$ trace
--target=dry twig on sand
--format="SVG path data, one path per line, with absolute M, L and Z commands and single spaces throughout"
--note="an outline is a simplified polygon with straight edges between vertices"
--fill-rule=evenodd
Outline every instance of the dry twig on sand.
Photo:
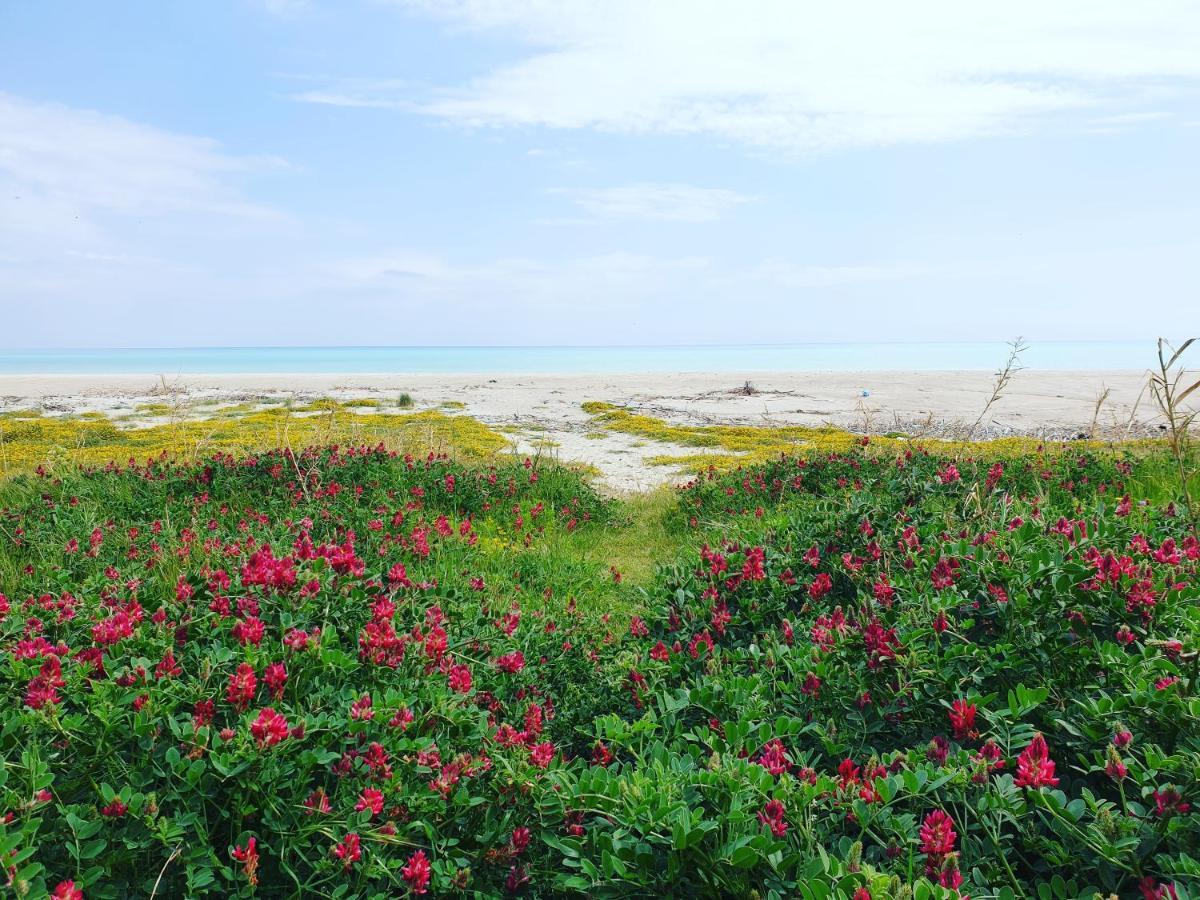
M 991 394 L 979 416 L 967 432 L 967 440 L 971 440 L 991 409 L 1002 397 L 1009 385 L 1013 376 L 1024 368 L 1020 363 L 1020 355 L 1028 348 L 1023 339 L 1019 336 L 1009 344 L 1010 350 L 1009 355 L 1004 366 L 997 374 L 993 385 Z
M 1111 393 L 1111 389 L 1106 386 L 1102 386 L 1103 388 L 1101 392 L 1097 397 L 1095 404 L 1089 432 L 1089 437 L 1094 440 L 1097 434 L 1099 416 L 1102 408 Z

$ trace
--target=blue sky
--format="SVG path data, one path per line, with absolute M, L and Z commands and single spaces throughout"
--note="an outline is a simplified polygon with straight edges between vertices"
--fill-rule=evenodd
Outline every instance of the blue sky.
M 20 3 L 0 4 L 0 346 L 186 346 L 286 344 L 569 344 L 981 339 L 1110 339 L 1194 333 L 1200 323 L 1200 7 L 1188 2 L 1011 2 L 1006 4 L 663 0 L 228 0 L 224 2 Z

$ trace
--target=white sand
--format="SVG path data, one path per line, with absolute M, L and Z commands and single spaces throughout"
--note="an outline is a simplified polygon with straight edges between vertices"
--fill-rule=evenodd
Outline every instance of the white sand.
M 404 391 L 412 395 L 419 410 L 447 403 L 465 403 L 464 412 L 490 425 L 515 427 L 514 439 L 522 450 L 532 450 L 541 438 L 557 445 L 551 453 L 599 466 L 610 489 L 639 489 L 679 479 L 678 470 L 644 465 L 644 457 L 697 451 L 610 433 L 599 439 L 586 438 L 588 418 L 579 405 L 591 399 L 626 405 L 641 412 L 681 424 L 829 424 L 877 433 L 900 429 L 934 434 L 975 421 L 988 401 L 995 375 L 985 372 L 905 372 L 830 372 L 707 374 L 536 375 L 260 374 L 184 375 L 167 379 L 144 375 L 0 375 L 0 409 L 39 407 L 49 414 L 99 411 L 115 415 L 130 414 L 138 404 L 180 400 L 230 403 L 265 398 L 394 398 Z M 1120 436 L 1134 419 L 1145 425 L 1154 421 L 1150 395 L 1139 397 L 1146 383 L 1145 371 L 1020 371 L 986 420 L 990 434 L 1037 433 L 1065 436 L 1091 431 L 1098 396 L 1110 389 L 1096 419 L 1100 432 Z M 757 390 L 751 395 L 736 392 L 748 379 Z

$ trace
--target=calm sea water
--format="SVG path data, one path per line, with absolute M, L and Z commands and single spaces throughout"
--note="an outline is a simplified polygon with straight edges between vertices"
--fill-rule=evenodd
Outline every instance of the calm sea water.
M 1003 364 L 1009 348 L 1002 342 L 926 343 L 828 343 L 757 345 L 605 347 L 360 347 L 0 350 L 0 374 L 353 373 L 470 373 L 493 374 L 820 371 L 997 369 Z M 1032 342 L 1022 358 L 1025 367 L 1047 369 L 1145 369 L 1155 357 L 1152 340 L 1111 342 Z

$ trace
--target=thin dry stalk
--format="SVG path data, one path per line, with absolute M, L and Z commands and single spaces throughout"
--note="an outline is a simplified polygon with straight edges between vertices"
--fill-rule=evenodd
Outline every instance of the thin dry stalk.
M 179 844 L 164 863 L 153 886 L 150 898 L 152 900 L 156 897 L 158 889 L 166 870 L 171 863 L 176 859 L 183 849 L 183 845 Z
M 283 445 L 283 449 L 291 462 L 296 473 L 300 488 L 307 500 L 311 500 L 311 496 L 308 488 L 308 479 L 302 472 L 299 466 L 297 456 L 291 444 L 289 436 L 289 426 L 286 422 L 283 427 L 281 438 Z
M 874 416 L 874 411 L 869 408 L 860 398 L 856 404 L 856 410 L 862 420 L 862 433 L 869 436 L 873 432 Z
M 924 419 L 917 422 L 917 428 L 914 435 L 919 438 L 923 438 L 929 435 L 934 430 L 934 413 L 931 409 L 927 413 Z
M 1146 383 L 1142 387 L 1131 409 L 1123 434 L 1123 440 L 1128 440 L 1136 424 L 1136 420 L 1137 412 L 1148 388 L 1150 384 Z
M 1093 415 L 1091 422 L 1089 433 L 1090 438 L 1094 440 L 1097 436 L 1098 422 L 1102 408 L 1110 396 L 1111 389 L 1103 385 L 1103 389 L 1096 399 Z
M 1003 396 L 1015 374 L 1025 368 L 1019 363 L 1020 355 L 1028 348 L 1023 339 L 1019 336 L 1009 344 L 1010 352 L 1004 366 L 997 374 L 993 385 L 992 392 L 980 415 L 968 431 L 967 436 L 968 441 L 973 438 L 977 430 L 988 415 L 991 409 Z
M 1197 523 L 1197 511 L 1190 493 L 1188 467 L 1188 452 L 1190 441 L 1190 429 L 1200 412 L 1186 408 L 1183 404 L 1187 397 L 1200 388 L 1200 379 L 1185 387 L 1181 383 L 1186 372 L 1183 366 L 1175 367 L 1180 358 L 1196 339 L 1188 338 L 1177 350 L 1164 339 L 1159 337 L 1157 346 L 1159 367 L 1158 372 L 1151 373 L 1149 384 L 1153 396 L 1167 424 L 1169 448 L 1176 464 L 1181 493 L 1193 528 Z

